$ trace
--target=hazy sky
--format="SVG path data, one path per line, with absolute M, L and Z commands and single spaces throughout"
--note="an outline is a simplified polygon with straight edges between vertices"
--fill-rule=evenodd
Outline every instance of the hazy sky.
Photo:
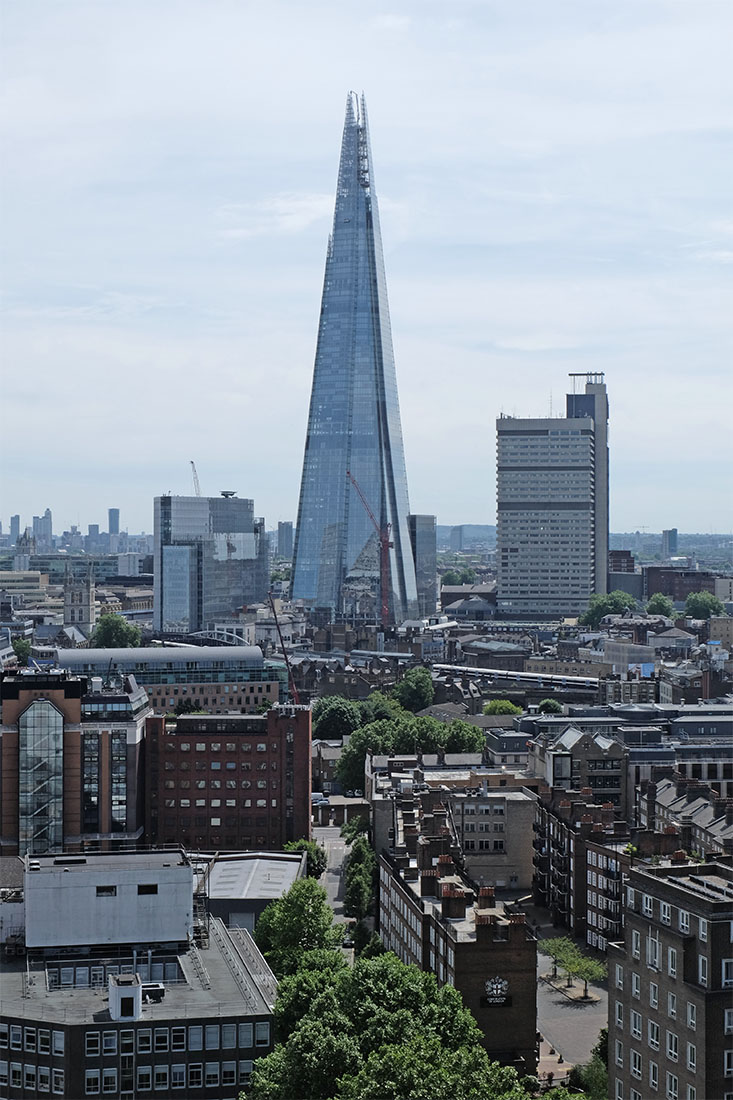
M 731 530 L 733 247 L 733 3 L 729 0 L 422 0 L 388 4 L 317 0 L 2 0 L 3 359 L 1 520 L 52 510 L 57 531 L 75 522 L 106 524 L 107 506 L 120 506 L 123 529 L 151 531 L 153 495 L 192 492 L 189 459 L 195 459 L 204 494 L 235 488 L 273 525 L 296 514 L 327 237 L 330 228 L 346 93 L 366 92 L 382 226 L 412 511 L 437 513 L 440 523 L 495 522 L 495 417 L 560 413 L 570 371 L 605 371 L 611 410 L 611 528 Z

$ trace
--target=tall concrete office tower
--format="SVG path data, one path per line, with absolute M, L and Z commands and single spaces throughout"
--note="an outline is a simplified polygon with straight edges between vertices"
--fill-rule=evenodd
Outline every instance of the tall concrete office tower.
M 120 508 L 108 508 L 108 533 L 111 535 L 119 535 L 120 512 Z
M 386 601 L 390 617 L 397 621 L 417 615 L 417 588 L 408 527 L 408 492 L 377 203 L 375 191 L 365 101 L 350 93 L 347 100 L 333 227 L 328 247 L 294 550 L 292 597 L 331 611 L 332 617 L 377 620 Z M 389 526 L 387 562 L 380 554 L 386 547 Z
M 580 614 L 586 609 L 591 595 L 607 591 L 608 555 L 608 401 L 602 374 L 570 375 L 585 380 L 584 392 L 566 395 L 566 418 L 525 419 L 503 416 L 497 420 L 497 605 L 504 617 L 554 617 Z

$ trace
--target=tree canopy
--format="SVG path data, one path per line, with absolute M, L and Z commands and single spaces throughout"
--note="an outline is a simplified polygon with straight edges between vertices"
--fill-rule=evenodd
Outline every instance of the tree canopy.
M 312 840 L 301 839 L 285 842 L 284 851 L 294 853 L 306 851 L 307 855 L 307 876 L 317 879 L 323 874 L 327 867 L 327 855 L 325 847 Z
M 319 698 L 314 702 L 312 711 L 313 735 L 318 738 L 340 740 L 354 732 L 362 723 L 359 705 L 340 696 L 327 696 Z
M 720 615 L 724 613 L 724 607 L 721 601 L 711 593 L 707 591 L 701 591 L 690 593 L 686 599 L 684 613 L 686 617 L 697 619 L 708 619 L 712 615 Z
M 418 717 L 403 711 L 398 718 L 377 720 L 356 730 L 343 750 L 335 772 L 344 789 L 362 788 L 364 783 L 364 768 L 367 752 L 389 754 L 398 753 L 430 752 L 473 753 L 484 751 L 485 737 L 482 730 L 458 719 L 447 723 L 428 717 Z
M 20 666 L 26 666 L 32 650 L 31 642 L 27 639 L 23 638 L 17 638 L 12 642 L 12 646 Z
M 407 672 L 401 681 L 397 683 L 393 689 L 392 694 L 403 708 L 414 713 L 428 707 L 432 704 L 435 693 L 431 674 L 427 668 L 412 668 Z
M 129 622 L 122 616 L 112 613 L 100 615 L 93 632 L 90 641 L 91 647 L 104 648 L 135 648 L 140 645 L 141 637 L 141 632 L 139 627 Z
M 563 711 L 563 706 L 558 700 L 551 698 L 544 698 L 538 705 L 538 713 L 557 714 L 561 714 Z
M 597 628 L 604 617 L 611 614 L 622 614 L 627 610 L 634 610 L 638 606 L 635 598 L 625 591 L 617 589 L 607 594 L 595 594 L 591 596 L 588 608 L 578 619 L 579 624 L 592 627 L 593 629 Z
M 674 612 L 674 608 L 673 601 L 667 596 L 658 592 L 651 596 L 646 606 L 646 612 L 651 615 L 661 615 L 668 618 L 672 616 Z
M 531 1100 L 513 1069 L 490 1062 L 480 1043 L 480 1031 L 453 986 L 439 986 L 434 975 L 401 963 L 391 952 L 357 960 L 353 968 L 348 967 L 331 952 L 307 952 L 297 972 L 281 981 L 275 1008 L 276 1032 L 280 1043 L 270 1055 L 256 1061 L 247 1100 L 292 1100 L 295 1096 L 315 1100 L 369 1100 L 386 1096 L 393 1100 Z M 567 1100 L 569 1094 L 562 1088 L 546 1093 L 550 1100 Z
M 441 587 L 446 586 L 454 586 L 468 584 L 474 584 L 476 580 L 476 574 L 474 570 L 470 568 L 464 568 L 459 570 L 453 569 L 448 570 L 441 576 Z
M 255 927 L 254 939 L 277 978 L 296 972 L 303 952 L 315 949 L 330 949 L 340 944 L 341 933 L 333 927 L 333 912 L 328 904 L 325 890 L 311 877 L 295 881 L 288 891 L 265 908 Z
M 523 713 L 522 707 L 514 704 L 510 701 L 505 699 L 495 699 L 485 704 L 483 708 L 484 715 L 518 715 Z

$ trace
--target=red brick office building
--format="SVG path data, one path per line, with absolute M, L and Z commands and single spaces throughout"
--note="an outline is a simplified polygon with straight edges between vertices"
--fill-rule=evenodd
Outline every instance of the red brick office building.
M 250 849 L 280 850 L 288 840 L 311 837 L 311 712 L 309 707 L 285 705 L 273 707 L 264 715 L 190 715 L 171 720 L 159 715 L 148 719 L 146 731 L 146 841 L 151 845 L 178 843 L 189 849 L 218 850 Z

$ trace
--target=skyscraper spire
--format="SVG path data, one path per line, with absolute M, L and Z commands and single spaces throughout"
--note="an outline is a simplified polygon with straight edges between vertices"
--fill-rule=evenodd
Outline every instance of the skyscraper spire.
M 391 615 L 396 621 L 417 615 L 417 592 L 408 525 L 409 503 L 383 257 L 365 102 L 350 92 L 347 101 L 333 227 L 328 246 L 302 478 L 294 558 L 292 596 L 314 606 L 331 608 L 332 614 L 367 620 L 379 618 L 382 599 L 380 575 L 380 532 L 389 531 L 388 601 Z M 363 500 L 374 515 L 372 521 Z

